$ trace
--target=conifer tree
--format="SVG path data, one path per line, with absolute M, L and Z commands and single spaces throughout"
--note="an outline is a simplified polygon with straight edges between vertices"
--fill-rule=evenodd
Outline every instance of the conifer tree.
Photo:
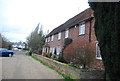
M 99 44 L 101 52 L 102 58 L 104 63 L 105 69 L 111 81 L 114 81 L 119 80 L 120 70 L 120 2 L 105 3 L 101 2 L 102 3 L 95 2 L 97 3 L 93 2 L 89 2 L 90 6 L 94 11 L 95 23 L 95 33 L 97 37 L 97 39 L 99 42 Z

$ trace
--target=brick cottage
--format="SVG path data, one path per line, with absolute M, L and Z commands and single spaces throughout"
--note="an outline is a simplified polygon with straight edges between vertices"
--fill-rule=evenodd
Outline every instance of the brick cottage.
M 88 65 L 90 68 L 94 68 L 99 69 L 103 68 L 102 57 L 101 59 L 100 51 L 98 45 L 98 40 L 97 42 L 94 30 L 94 24 L 95 20 L 93 16 L 93 10 L 90 8 L 89 8 L 75 16 L 59 26 L 51 31 L 46 37 L 46 39 L 45 44 L 43 48 L 42 55 L 49 54 L 47 55 L 54 54 L 56 50 L 56 55 L 59 56 L 63 53 L 63 56 L 67 63 L 71 63 L 80 64 L 82 63 L 82 60 L 90 59 L 92 60 L 87 60 L 86 63 L 90 62 L 89 63 Z M 72 39 L 72 42 L 68 45 L 64 48 L 64 44 L 65 40 L 66 39 Z M 80 57 L 84 57 L 83 59 Z M 64 49 L 63 51 L 63 47 Z

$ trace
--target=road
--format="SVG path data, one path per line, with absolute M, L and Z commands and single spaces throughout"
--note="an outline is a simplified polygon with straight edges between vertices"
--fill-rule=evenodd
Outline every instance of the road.
M 4 57 L 0 57 L 0 61 L 1 63 L 1 58 L 2 58 L 2 79 L 63 79 L 63 77 L 57 73 L 53 70 L 52 70 L 47 67 L 43 65 L 39 62 L 35 60 L 29 56 L 25 56 L 25 52 L 16 52 L 14 56 L 12 57 Z

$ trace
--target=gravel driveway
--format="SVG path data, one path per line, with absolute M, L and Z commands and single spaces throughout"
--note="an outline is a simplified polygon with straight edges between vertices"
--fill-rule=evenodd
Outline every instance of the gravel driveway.
M 29 56 L 25 56 L 23 52 L 16 52 L 16 53 L 13 57 L 0 57 L 0 59 L 2 58 L 2 79 L 63 79 L 63 77 L 57 73 L 53 70 L 52 70 L 47 67 L 43 65 L 39 62 L 35 60 Z

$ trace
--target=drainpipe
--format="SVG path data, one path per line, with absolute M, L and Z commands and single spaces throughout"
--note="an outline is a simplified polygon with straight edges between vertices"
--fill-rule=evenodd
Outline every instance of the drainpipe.
M 92 19 L 90 19 L 90 23 L 89 34 L 89 42 L 91 42 L 91 31 Z

